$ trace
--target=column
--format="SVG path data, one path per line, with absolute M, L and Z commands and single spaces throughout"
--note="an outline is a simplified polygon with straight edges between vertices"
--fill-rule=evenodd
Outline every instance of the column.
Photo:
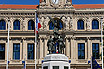
M 70 42 L 71 48 L 71 59 L 74 59 L 74 51 L 73 53 L 74 49 L 74 40 L 71 36 Z
M 43 42 L 41 37 L 40 40 L 40 46 L 39 44 L 40 48 L 40 59 L 44 58 L 43 57 Z
M 92 46 L 90 42 L 90 37 L 88 37 L 87 40 L 87 46 L 88 50 L 87 48 L 88 52 L 87 55 L 88 53 L 88 60 L 91 59 L 91 48 Z
M 69 56 L 70 51 L 69 46 L 70 46 L 68 40 L 68 38 L 66 38 L 65 47 L 66 45 L 65 49 L 66 48 L 65 52 L 67 57 L 71 58 L 70 57 L 70 54 Z
M 48 53 L 47 41 L 48 41 L 46 37 L 45 39 L 44 42 L 44 58 Z
M 22 48 L 23 52 L 22 54 L 24 54 L 22 56 L 24 57 L 21 59 L 25 60 L 25 57 L 27 61 L 27 45 L 26 40 L 27 39 L 23 38 L 23 46 L 22 44 L 23 48 L 22 46 L 23 50 Z

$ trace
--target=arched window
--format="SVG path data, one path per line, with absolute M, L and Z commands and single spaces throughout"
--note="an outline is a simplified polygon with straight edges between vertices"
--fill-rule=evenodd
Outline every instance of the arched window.
M 4 20 L 0 20 L 0 30 L 6 30 L 6 22 Z
M 28 23 L 28 30 L 34 30 L 34 24 L 35 24 L 33 20 L 29 20 Z
M 13 24 L 13 30 L 20 30 L 20 21 L 19 20 L 15 20 Z
M 79 30 L 83 30 L 84 28 L 84 21 L 82 20 L 78 20 L 77 25 L 77 29 Z
M 59 29 L 60 31 L 63 27 L 63 22 L 57 18 L 54 18 L 54 22 L 58 23 L 59 27 Z M 49 30 L 53 30 L 54 29 L 54 25 L 51 20 L 49 23 Z
M 94 19 L 92 22 L 92 29 L 99 29 L 99 24 L 98 20 Z

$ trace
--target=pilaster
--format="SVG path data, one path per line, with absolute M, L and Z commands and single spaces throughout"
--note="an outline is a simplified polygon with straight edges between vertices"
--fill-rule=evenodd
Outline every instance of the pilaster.
M 65 55 L 70 58 L 70 44 L 68 38 L 66 36 L 65 46 L 66 50 L 65 48 Z

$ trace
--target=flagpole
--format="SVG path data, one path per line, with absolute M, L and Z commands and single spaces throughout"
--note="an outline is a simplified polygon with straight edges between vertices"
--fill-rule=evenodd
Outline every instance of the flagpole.
M 102 54 L 102 69 L 103 69 L 103 36 L 102 35 L 103 35 L 102 31 L 103 33 L 102 28 L 102 21 L 103 17 L 101 17 L 101 44 Z
M 35 69 L 36 69 L 36 50 L 37 42 L 37 38 L 36 27 L 36 10 L 35 12 Z
M 7 50 L 7 62 L 6 69 L 8 69 L 8 56 L 9 44 L 9 32 L 10 24 L 10 20 L 8 20 L 8 39 Z

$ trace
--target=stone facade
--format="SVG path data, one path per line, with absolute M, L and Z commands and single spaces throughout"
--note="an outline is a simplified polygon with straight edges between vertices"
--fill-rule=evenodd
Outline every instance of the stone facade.
M 23 67 L 22 61 L 24 61 L 26 55 L 26 63 L 27 69 L 34 69 L 35 65 L 35 59 L 33 60 L 28 60 L 27 57 L 27 44 L 30 43 L 34 43 L 34 47 L 35 45 L 34 38 L 35 40 L 34 31 L 32 30 L 28 30 L 28 22 L 29 20 L 33 20 L 35 23 L 35 10 L 37 10 L 38 16 L 42 27 L 39 29 L 39 33 L 37 49 L 37 68 L 40 69 L 41 67 L 42 61 L 44 57 L 48 54 L 47 47 L 47 42 L 50 37 L 51 35 L 52 37 L 52 30 L 49 30 L 49 20 L 50 22 L 49 16 L 53 18 L 58 18 L 62 20 L 63 22 L 63 29 L 61 30 L 60 31 L 61 34 L 64 34 L 65 41 L 64 41 L 66 46 L 64 55 L 65 54 L 68 58 L 70 61 L 71 59 L 71 68 L 74 69 L 90 69 L 90 64 L 87 62 L 91 60 L 92 52 L 92 43 L 99 43 L 99 54 L 101 54 L 101 39 L 100 41 L 101 35 L 101 19 L 102 15 L 104 17 L 104 9 L 75 9 L 69 0 L 68 1 L 66 4 L 66 0 L 60 0 L 58 4 L 53 4 L 51 1 L 47 0 L 45 1 L 42 1 L 39 6 L 39 9 L 4 9 L 0 9 L 0 20 L 5 20 L 6 24 L 6 30 L 0 30 L 0 43 L 5 43 L 5 60 L 0 60 L 0 69 L 5 69 L 6 64 L 7 60 L 7 34 L 8 34 L 7 30 L 8 20 L 10 20 L 10 33 L 9 42 L 10 40 L 9 47 L 9 62 L 10 60 L 9 67 L 11 69 L 22 69 Z M 13 57 L 13 43 L 20 43 L 20 60 L 14 60 Z M 85 45 L 85 59 L 78 59 L 78 43 L 84 43 Z M 13 30 L 13 23 L 17 18 L 20 22 L 20 30 Z M 82 30 L 78 30 L 77 27 L 77 23 L 81 18 L 84 22 L 84 29 Z M 92 29 L 92 20 L 94 19 L 98 20 L 99 24 L 99 29 Z M 101 56 L 100 59 L 96 59 L 100 65 L 101 63 Z M 35 54 L 34 52 L 34 56 L 35 58 Z M 104 18 L 103 20 L 104 23 Z M 34 51 L 35 53 L 35 48 Z

